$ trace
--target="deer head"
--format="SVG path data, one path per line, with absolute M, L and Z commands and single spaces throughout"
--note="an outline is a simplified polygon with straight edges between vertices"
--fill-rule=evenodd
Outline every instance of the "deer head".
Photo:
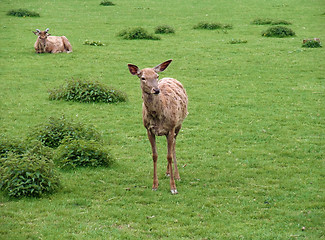
M 46 41 L 47 37 L 51 35 L 52 34 L 48 34 L 49 29 L 48 27 L 45 31 L 41 31 L 38 29 L 36 29 L 36 32 L 33 31 L 34 34 L 38 36 L 39 43 L 42 48 L 45 49 L 46 45 Z
M 173 60 L 169 60 L 160 64 L 153 68 L 145 68 L 141 70 L 135 65 L 131 64 L 128 64 L 128 66 L 129 70 L 132 75 L 137 75 L 141 81 L 141 87 L 143 92 L 147 94 L 153 94 L 157 95 L 161 92 L 158 86 L 158 79 L 159 77 L 158 72 L 161 72 L 165 70 L 171 62 Z

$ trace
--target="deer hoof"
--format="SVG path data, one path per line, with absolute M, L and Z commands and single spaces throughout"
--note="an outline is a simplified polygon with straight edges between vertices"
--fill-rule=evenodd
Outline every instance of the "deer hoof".
M 177 189 L 172 189 L 171 192 L 172 195 L 178 194 Z

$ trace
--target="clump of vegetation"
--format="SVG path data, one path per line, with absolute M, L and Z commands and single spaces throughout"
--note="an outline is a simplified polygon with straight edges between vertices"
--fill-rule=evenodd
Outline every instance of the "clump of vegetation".
M 247 40 L 235 39 L 233 39 L 227 43 L 232 44 L 238 44 L 247 43 Z
M 99 46 L 105 46 L 105 44 L 100 41 L 93 41 L 85 40 L 84 45 Z
M 20 9 L 16 10 L 11 10 L 7 12 L 7 15 L 19 17 L 40 17 L 40 14 L 36 12 L 27 10 L 28 9 Z
M 319 39 L 307 39 L 303 41 L 302 47 L 309 48 L 318 48 L 322 47 L 322 45 Z
M 269 37 L 277 37 L 282 38 L 286 37 L 295 36 L 295 32 L 289 28 L 281 26 L 274 26 L 269 28 L 265 31 L 262 32 L 262 36 Z
M 144 39 L 145 40 L 160 40 L 161 38 L 152 34 L 148 33 L 145 29 L 140 27 L 137 27 L 135 28 L 121 31 L 118 35 L 119 36 L 123 38 L 123 39 L 130 40 Z
M 0 178 L 1 176 L 0 188 L 11 197 L 39 197 L 45 194 L 52 193 L 56 191 L 60 185 L 59 177 L 55 170 L 54 165 L 52 161 L 42 156 L 29 153 L 19 155 L 11 152 L 6 157 L 1 159 L 2 162 L 0 170 Z
M 266 18 L 265 19 L 259 18 L 256 19 L 251 22 L 251 24 L 260 25 L 290 25 L 293 24 L 285 20 L 274 20 Z
M 83 124 L 74 122 L 65 118 L 66 117 L 62 116 L 58 118 L 50 118 L 49 121 L 36 127 L 29 136 L 29 139 L 35 139 L 41 142 L 44 146 L 52 148 L 57 148 L 62 142 L 65 138 L 80 139 L 92 140 L 101 141 L 101 136 L 99 132 L 92 126 L 86 126 Z
M 197 29 L 205 29 L 209 30 L 222 29 L 231 29 L 233 28 L 231 24 L 212 23 L 206 22 L 201 22 L 199 23 L 192 28 Z
M 113 88 L 110 88 L 101 83 L 91 81 L 70 79 L 63 85 L 58 88 L 53 89 L 49 91 L 49 100 L 61 100 L 70 101 L 83 102 L 88 103 L 93 102 L 97 103 L 98 102 L 109 103 L 126 102 L 127 98 L 126 94 L 121 91 L 117 90 Z
M 100 5 L 105 6 L 111 6 L 115 5 L 113 2 L 109 1 L 102 1 L 100 4 Z
M 155 34 L 166 34 L 175 33 L 174 29 L 170 26 L 166 25 L 160 25 L 162 26 L 157 26 L 155 29 Z
M 93 167 L 102 166 L 107 166 L 111 164 L 112 160 L 110 153 L 106 150 L 102 148 L 101 144 L 93 140 L 86 141 L 81 139 L 70 139 L 68 138 L 59 146 L 54 157 L 54 161 L 60 165 L 63 168 L 88 167 L 87 166 Z
M 15 140 L 9 140 L 3 136 L 1 136 L 0 139 L 0 158 L 5 158 L 7 157 L 9 153 L 20 154 L 24 153 L 25 149 L 25 148 L 22 142 L 19 142 Z

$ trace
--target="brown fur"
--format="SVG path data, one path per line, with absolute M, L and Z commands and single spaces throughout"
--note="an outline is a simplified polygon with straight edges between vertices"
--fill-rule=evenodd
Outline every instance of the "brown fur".
M 170 175 L 170 185 L 172 194 L 177 194 L 174 178 L 180 179 L 177 167 L 175 148 L 176 138 L 181 128 L 183 120 L 185 119 L 188 113 L 187 110 L 188 98 L 185 90 L 180 82 L 172 78 L 164 78 L 158 81 L 158 72 L 164 71 L 168 66 L 172 60 L 169 60 L 153 68 L 147 68 L 140 70 L 137 66 L 130 64 L 128 66 L 131 74 L 136 75 L 140 78 L 141 82 L 143 105 L 143 123 L 147 131 L 148 137 L 152 147 L 152 153 L 154 165 L 154 171 L 153 190 L 158 189 L 157 164 L 157 160 L 158 156 L 156 148 L 155 136 L 160 136 L 164 135 L 167 137 L 168 149 L 167 158 L 168 162 L 166 175 Z M 172 163 L 173 158 L 175 171 L 173 174 Z
M 56 53 L 65 52 L 69 53 L 72 52 L 72 48 L 70 43 L 66 37 L 64 36 L 50 36 L 50 34 L 48 34 L 49 29 L 44 30 L 46 31 L 41 31 L 37 29 L 36 28 L 36 32 L 33 32 L 34 34 L 38 36 L 38 37 L 34 45 L 34 46 L 36 53 Z

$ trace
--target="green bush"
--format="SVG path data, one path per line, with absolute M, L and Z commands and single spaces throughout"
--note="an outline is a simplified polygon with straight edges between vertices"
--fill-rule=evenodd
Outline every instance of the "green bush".
M 100 5 L 105 6 L 111 6 L 116 5 L 110 1 L 102 1 L 100 4 Z
M 41 141 L 34 139 L 36 140 L 29 139 L 25 144 L 25 153 L 33 154 L 39 156 L 45 157 L 47 159 L 52 159 L 53 157 L 53 149 L 49 147 L 44 145 Z
M 79 139 L 78 140 L 74 139 L 66 139 L 57 149 L 54 157 L 54 161 L 59 164 L 63 168 L 70 168 L 91 166 L 92 167 L 103 166 L 107 166 L 113 161 L 108 151 L 103 149 L 101 145 L 97 142 L 92 140 L 87 141 Z
M 40 17 L 39 13 L 27 10 L 28 9 L 19 9 L 17 10 L 11 10 L 7 12 L 7 15 L 19 17 Z
M 92 102 L 114 103 L 121 102 L 126 102 L 127 98 L 126 94 L 121 91 L 117 90 L 113 88 L 110 88 L 101 83 L 97 82 L 90 81 L 84 80 L 77 80 L 71 79 L 73 80 L 68 80 L 65 84 L 55 89 L 49 90 L 49 100 L 58 100 L 73 101 L 89 103 Z
M 262 36 L 269 37 L 277 37 L 282 38 L 284 37 L 295 36 L 295 32 L 289 28 L 281 26 L 274 26 L 269 28 L 265 31 L 262 32 Z
M 233 39 L 227 43 L 232 44 L 238 44 L 247 43 L 247 40 L 235 39 Z
M 170 26 L 166 25 L 160 25 L 162 26 L 157 26 L 155 29 L 155 34 L 166 34 L 175 33 L 174 29 Z
M 100 41 L 93 41 L 85 40 L 84 45 L 99 46 L 105 46 L 105 44 Z
M 0 158 L 6 158 L 9 153 L 22 154 L 25 152 L 25 147 L 23 143 L 18 141 L 9 139 L 1 135 L 0 138 Z
M 192 28 L 197 29 L 205 29 L 209 30 L 222 29 L 232 29 L 232 25 L 230 24 L 213 23 L 205 22 L 201 22 L 199 23 Z
M 41 142 L 45 146 L 52 148 L 56 148 L 60 145 L 64 138 L 83 139 L 101 141 L 101 136 L 99 132 L 95 128 L 91 126 L 86 126 L 80 123 L 76 123 L 70 120 L 68 120 L 63 116 L 59 118 L 50 118 L 48 122 L 37 127 L 29 134 L 29 139 L 35 139 Z
M 44 157 L 28 153 L 19 155 L 13 153 L 9 153 L 7 157 L 1 159 L 2 162 L 0 170 L 0 178 L 1 176 L 0 188 L 11 197 L 39 197 L 43 195 L 43 194 L 52 193 L 57 190 L 60 184 L 58 176 L 56 171 L 55 171 L 53 162 L 49 160 Z
M 130 40 L 144 39 L 145 40 L 160 40 L 161 38 L 152 34 L 149 34 L 145 29 L 140 27 L 137 27 L 135 28 L 121 31 L 118 35 L 119 36 L 123 38 L 123 39 Z
M 322 47 L 321 42 L 316 40 L 310 39 L 306 40 L 304 40 L 302 47 L 309 48 L 318 48 Z
M 285 20 L 278 20 L 266 19 L 268 18 L 264 19 L 258 18 L 254 20 L 253 20 L 251 24 L 260 25 L 291 25 L 291 23 Z

